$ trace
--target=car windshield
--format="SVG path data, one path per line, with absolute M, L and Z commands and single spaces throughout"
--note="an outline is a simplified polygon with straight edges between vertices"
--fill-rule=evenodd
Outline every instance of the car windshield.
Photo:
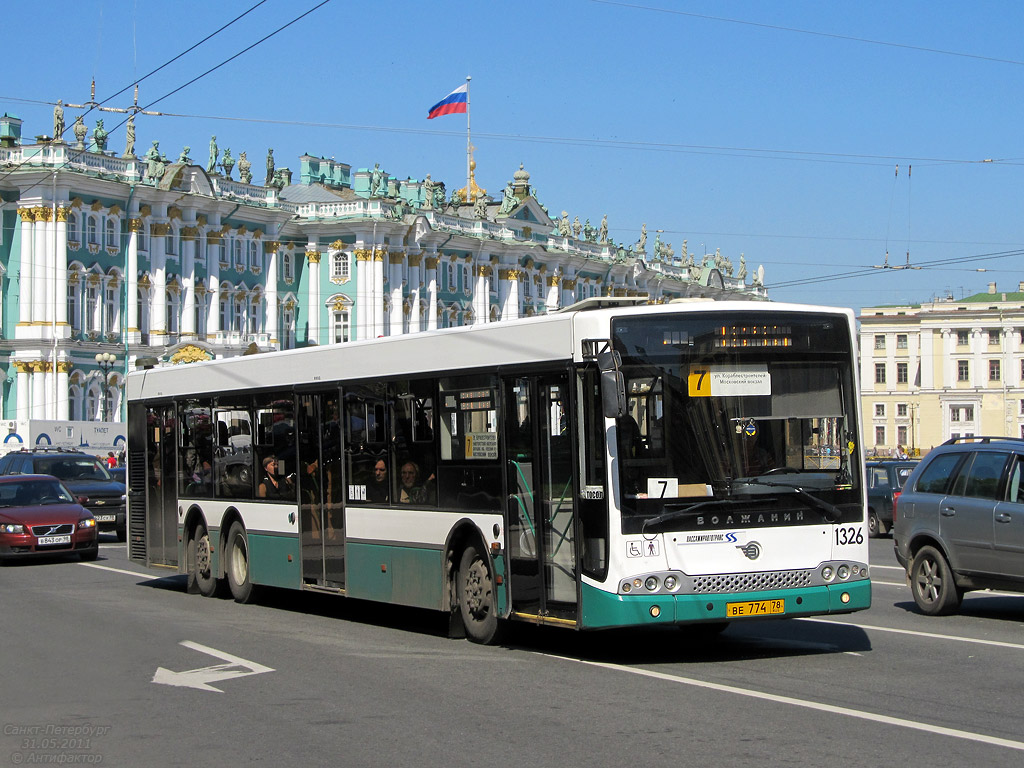
M 772 316 L 772 325 L 725 326 L 713 317 L 695 316 L 668 319 L 661 323 L 616 321 L 612 340 L 621 356 L 629 414 L 617 420 L 624 532 L 642 527 L 645 520 L 681 521 L 677 512 L 700 514 L 739 504 L 776 510 L 803 509 L 808 521 L 837 519 L 836 505 L 856 503 L 860 471 L 852 471 L 851 451 L 856 449 L 855 393 L 846 328 L 836 317 Z
M 63 481 L 109 481 L 111 478 L 109 474 L 95 458 L 89 457 L 70 457 L 37 458 L 34 463 L 34 471 L 40 474 L 50 474 Z
M 7 482 L 0 484 L 0 508 L 74 503 L 75 499 L 60 483 L 54 480 L 45 479 L 28 479 L 15 482 Z

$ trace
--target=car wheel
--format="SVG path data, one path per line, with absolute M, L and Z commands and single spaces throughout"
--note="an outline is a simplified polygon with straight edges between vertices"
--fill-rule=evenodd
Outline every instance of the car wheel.
M 98 558 L 98 544 L 90 549 L 84 550 L 79 553 L 80 561 L 87 562 L 96 561 Z
M 962 600 L 963 592 L 955 583 L 951 569 L 944 555 L 936 547 L 926 546 L 921 548 L 913 558 L 910 568 L 910 577 L 912 592 L 916 603 L 923 613 L 934 616 L 950 614 L 956 612 Z
M 499 627 L 492 578 L 488 562 L 475 546 L 469 545 L 464 550 L 461 557 L 457 575 L 458 599 L 461 615 L 467 636 L 471 641 L 482 644 L 491 644 L 498 641 Z
M 117 542 L 125 542 L 127 539 L 127 534 L 126 525 L 117 527 L 116 532 Z
M 208 532 L 204 525 L 200 524 L 193 532 L 189 540 L 186 552 L 187 592 L 194 594 L 197 593 L 207 597 L 212 597 L 217 593 L 218 581 L 212 571 L 212 549 Z
M 879 536 L 880 532 L 879 530 L 880 526 L 880 522 L 877 515 L 874 510 L 869 509 L 868 514 L 868 532 L 869 538 L 875 538 Z
M 251 581 L 249 566 L 249 556 L 247 536 L 241 523 L 236 521 L 230 527 L 225 550 L 226 568 L 230 590 L 235 601 L 239 603 L 247 603 L 252 601 L 254 596 L 254 586 Z

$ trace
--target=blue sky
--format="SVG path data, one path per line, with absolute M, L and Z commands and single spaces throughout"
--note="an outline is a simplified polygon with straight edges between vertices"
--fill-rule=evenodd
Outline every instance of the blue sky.
M 137 150 L 141 155 L 154 139 L 172 160 L 187 143 L 195 160 L 205 164 L 211 134 L 236 157 L 245 150 L 260 181 L 268 146 L 279 164 L 297 170 L 301 153 L 335 158 L 357 169 L 378 163 L 395 176 L 444 180 L 450 189 L 465 184 L 465 117 L 458 115 L 426 121 L 427 109 L 471 75 L 472 123 L 478 183 L 496 197 L 522 162 L 543 206 L 596 224 L 607 213 L 612 239 L 633 244 L 646 222 L 650 247 L 659 228 L 678 254 L 685 238 L 691 254 L 720 249 L 736 263 L 741 252 L 752 268 L 762 263 L 772 299 L 858 307 L 976 293 L 995 280 L 1002 292 L 1024 280 L 1024 256 L 986 257 L 1023 248 L 1024 106 L 1024 2 L 727 2 L 644 0 L 644 4 L 574 0 L 479 3 L 333 0 L 275 36 L 151 108 L 176 115 L 137 118 Z M 52 106 L 37 102 L 83 102 L 95 76 L 98 101 L 113 95 L 255 5 L 259 0 L 166 3 L 153 0 L 59 0 L 46 4 L 46 19 L 34 4 L 11 4 L 3 10 L 6 75 L 0 89 L 0 110 L 21 116 L 27 136 L 52 131 Z M 320 0 L 267 0 L 243 19 L 140 84 L 140 104 L 148 105 L 317 5 Z M 890 265 L 912 263 L 920 270 L 879 270 L 888 250 Z M 122 152 L 124 127 L 112 131 L 110 148 Z M 129 106 L 130 88 L 109 104 Z M 124 117 L 106 114 L 108 130 Z

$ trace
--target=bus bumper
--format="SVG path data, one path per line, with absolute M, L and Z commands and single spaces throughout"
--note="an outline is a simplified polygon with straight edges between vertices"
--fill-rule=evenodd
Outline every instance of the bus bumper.
M 840 584 L 794 589 L 721 594 L 650 595 L 621 595 L 605 592 L 587 584 L 582 584 L 582 607 L 580 628 L 593 629 L 660 624 L 681 624 L 699 622 L 721 622 L 787 618 L 853 612 L 871 607 L 871 588 L 869 579 Z M 728 604 L 783 600 L 784 612 L 767 615 L 729 616 Z

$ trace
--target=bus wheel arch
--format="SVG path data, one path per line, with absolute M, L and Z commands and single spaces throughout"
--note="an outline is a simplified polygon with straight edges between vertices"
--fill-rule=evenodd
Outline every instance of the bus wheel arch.
M 255 596 L 256 590 L 251 578 L 249 545 L 247 533 L 241 519 L 235 518 L 229 524 L 223 546 L 223 568 L 231 594 L 235 601 L 239 603 L 247 603 L 252 602 Z

